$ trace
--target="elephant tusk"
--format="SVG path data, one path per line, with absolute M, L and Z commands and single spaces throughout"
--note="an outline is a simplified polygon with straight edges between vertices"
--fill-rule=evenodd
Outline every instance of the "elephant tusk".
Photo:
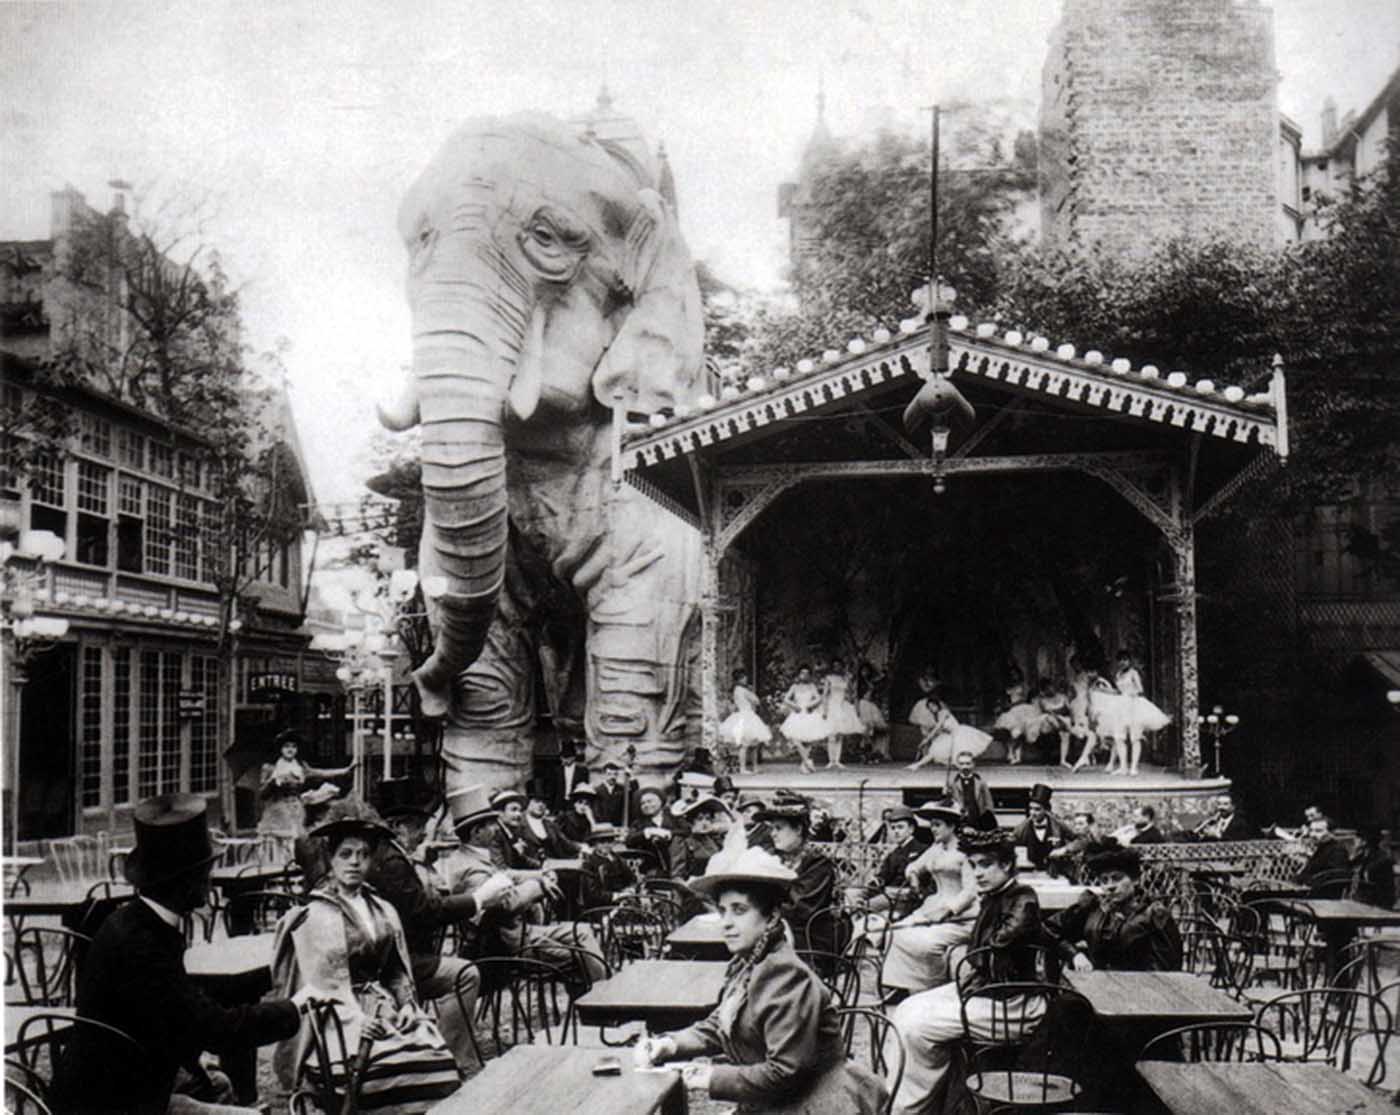
M 410 379 L 399 398 L 393 404 L 378 403 L 376 409 L 378 418 L 382 426 L 391 431 L 400 432 L 416 427 L 420 422 L 420 412 L 416 384 Z
M 524 341 L 524 347 L 509 388 L 508 397 L 511 411 L 515 417 L 523 421 L 531 417 L 538 405 L 542 382 L 541 364 L 543 359 L 545 310 L 538 304 L 533 311 Z

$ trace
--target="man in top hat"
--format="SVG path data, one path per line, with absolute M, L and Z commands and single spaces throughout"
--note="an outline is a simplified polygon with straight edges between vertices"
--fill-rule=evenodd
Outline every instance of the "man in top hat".
M 894 911 L 894 916 L 902 916 L 912 906 L 912 896 L 908 893 L 906 874 L 911 864 L 918 859 L 925 847 L 915 839 L 916 821 L 915 812 L 902 804 L 888 810 L 885 815 L 885 825 L 889 840 L 894 846 L 883 858 L 875 876 L 866 886 L 866 896 L 869 909 L 874 912 Z
M 550 766 L 544 773 L 542 790 L 545 801 L 551 812 L 558 814 L 568 809 L 574 791 L 581 785 L 590 782 L 590 771 L 579 760 L 580 753 L 586 748 L 586 740 L 573 736 L 567 736 L 560 742 L 558 767 Z
M 111 913 L 98 932 L 79 973 L 76 1013 L 118 1029 L 134 1040 L 136 1047 L 120 1044 L 89 1029 L 78 1029 L 55 1067 L 50 1102 L 54 1111 L 92 1113 L 256 1113 L 255 1109 L 227 1106 L 227 1081 L 215 1082 L 199 1064 L 201 1052 L 245 1053 L 295 1035 L 311 989 L 305 989 L 293 998 L 225 1008 L 202 991 L 186 974 L 181 917 L 207 902 L 211 867 L 218 854 L 210 843 L 204 799 L 193 795 L 171 794 L 145 799 L 132 811 L 136 845 L 126 861 L 126 873 L 138 896 Z
M 590 925 L 559 922 L 540 925 L 527 923 L 524 914 L 548 898 L 562 898 L 554 872 L 510 869 L 507 862 L 500 815 L 482 785 L 472 785 L 448 794 L 446 803 L 461 845 L 441 862 L 439 869 L 454 894 L 471 895 L 503 871 L 513 884 L 494 908 L 479 912 L 462 925 L 464 932 L 470 927 L 476 932 L 466 934 L 465 949 L 472 956 L 517 954 L 528 948 L 538 958 L 573 963 L 577 957 L 563 946 L 579 946 L 600 958 L 604 954 Z M 591 979 L 601 979 L 605 975 L 602 965 L 588 957 L 582 958 Z
M 484 880 L 472 894 L 442 896 L 416 858 L 430 815 L 415 805 L 410 778 L 382 779 L 377 788 L 378 811 L 395 836 L 378 844 L 365 880 L 398 912 L 408 949 L 419 1002 L 435 1001 L 442 1035 L 460 1069 L 467 1069 L 474 1054 L 470 1036 L 470 1020 L 479 989 L 479 974 L 469 960 L 441 955 L 439 941 L 444 926 L 468 920 L 503 903 L 514 882 L 502 872 Z
M 1066 842 L 1067 836 L 1064 824 L 1049 811 L 1053 792 L 1051 787 L 1045 784 L 1037 783 L 1032 786 L 1026 817 L 1013 831 L 1013 841 L 1015 845 L 1026 849 L 1027 858 L 1034 869 L 1043 871 L 1052 852 Z

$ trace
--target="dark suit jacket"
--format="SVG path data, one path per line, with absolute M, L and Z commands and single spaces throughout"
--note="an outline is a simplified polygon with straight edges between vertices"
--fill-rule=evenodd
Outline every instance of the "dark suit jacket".
M 1015 844 L 1026 848 L 1028 858 L 1035 869 L 1044 870 L 1048 861 L 1050 853 L 1067 842 L 1069 838 L 1065 825 L 1057 818 L 1047 814 L 1047 824 L 1044 840 L 1039 838 L 1028 816 L 1014 829 L 1013 840 Z
M 1180 969 L 1183 957 L 1182 939 L 1177 925 L 1164 905 L 1139 895 L 1115 908 L 1107 908 L 1095 894 L 1086 891 L 1074 905 L 1044 920 L 1046 933 L 1065 960 L 1072 961 L 1080 943 L 1084 942 L 1086 953 L 1096 969 L 1127 971 L 1175 971 Z
M 563 763 L 551 764 L 543 774 L 545 800 L 552 813 L 561 813 L 569 809 L 569 794 L 579 785 L 590 782 L 590 770 L 580 762 L 575 762 L 573 766 L 572 779 L 569 785 L 565 786 L 565 772 Z
M 187 975 L 184 963 L 185 942 L 181 931 L 168 927 L 144 901 L 128 901 L 106 920 L 91 946 L 78 980 L 77 1014 L 114 1026 L 134 1039 L 143 1049 L 140 1058 L 93 1033 L 80 1031 L 68 1045 L 68 1055 L 55 1069 L 52 1109 L 69 1113 L 166 1112 L 179 1066 L 194 1066 L 201 1051 L 262 1045 L 290 1037 L 298 1031 L 299 1011 L 286 999 L 226 1009 L 208 996 Z
M 605 781 L 601 781 L 595 785 L 596 793 L 593 810 L 594 820 L 601 824 L 623 825 L 624 804 L 627 799 L 627 790 L 624 783 L 620 781 L 615 787 L 609 787 Z M 633 800 L 628 821 L 635 820 L 637 813 L 635 800 Z M 637 784 L 631 783 L 634 791 Z
M 435 974 L 439 961 L 438 933 L 445 924 L 460 922 L 475 916 L 477 912 L 476 899 L 470 895 L 441 895 L 436 888 L 426 885 L 404 849 L 397 841 L 386 841 L 375 854 L 365 879 L 384 900 L 394 907 L 400 918 L 409 952 L 415 981 L 425 980 Z
M 566 838 L 580 844 L 586 844 L 592 830 L 592 825 L 586 816 L 572 810 L 559 814 L 556 823 L 559 832 Z
M 1348 870 L 1351 866 L 1349 854 L 1342 842 L 1333 837 L 1318 844 L 1297 877 L 1297 881 L 1311 887 L 1318 883 L 1321 877 Z M 1333 881 L 1326 894 L 1318 893 L 1316 897 L 1341 898 L 1348 888 L 1350 879 L 1341 882 Z
M 866 893 L 870 896 L 879 895 L 885 888 L 898 888 L 906 886 L 906 870 L 927 848 L 911 836 L 907 841 L 891 850 L 883 859 L 874 878 L 867 884 Z
M 1155 823 L 1136 833 L 1130 841 L 1133 846 L 1167 843 L 1167 840 Z

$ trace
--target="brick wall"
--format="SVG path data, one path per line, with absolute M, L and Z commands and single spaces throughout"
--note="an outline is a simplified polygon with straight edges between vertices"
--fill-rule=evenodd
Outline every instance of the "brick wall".
M 1154 239 L 1225 234 L 1267 247 L 1279 241 L 1277 159 L 1279 123 L 1271 11 L 1257 4 L 1225 0 L 1065 0 L 1062 19 L 1052 34 L 1043 73 L 1041 132 L 1042 231 L 1047 245 L 1088 247 L 1125 255 L 1141 255 Z

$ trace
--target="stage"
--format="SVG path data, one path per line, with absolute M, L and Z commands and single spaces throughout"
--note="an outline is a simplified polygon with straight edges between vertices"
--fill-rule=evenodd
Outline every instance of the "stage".
M 1063 818 L 1083 808 L 1093 813 L 1102 831 L 1110 831 L 1129 821 L 1136 807 L 1149 804 L 1157 810 L 1159 827 L 1193 827 L 1209 809 L 1211 796 L 1230 786 L 1229 778 L 1188 779 L 1176 771 L 1144 763 L 1137 777 L 1104 774 L 1100 766 L 1075 773 L 1056 765 L 1028 764 L 991 763 L 978 765 L 978 770 L 989 786 L 1003 828 L 1022 820 L 1032 785 L 1040 782 L 1053 789 L 1052 812 Z M 948 769 L 935 764 L 912 772 L 904 762 L 846 766 L 845 770 L 820 767 L 812 774 L 803 774 L 795 761 L 764 762 L 758 773 L 732 776 L 739 791 L 769 798 L 779 788 L 801 792 L 831 809 L 832 815 L 852 820 L 862 817 L 867 831 L 878 824 L 882 809 L 898 804 L 914 805 L 941 797 Z

